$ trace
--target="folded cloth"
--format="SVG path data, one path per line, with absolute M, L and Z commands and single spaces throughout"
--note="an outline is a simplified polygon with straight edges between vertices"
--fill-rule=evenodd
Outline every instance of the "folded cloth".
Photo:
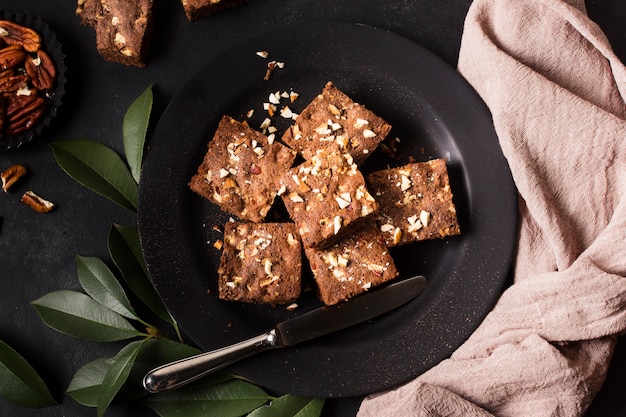
M 626 330 L 626 67 L 614 54 L 603 32 L 586 16 L 583 0 L 475 0 L 468 11 L 461 46 L 458 69 L 489 106 L 500 144 L 510 166 L 520 199 L 520 230 L 513 282 L 477 330 L 452 356 L 413 381 L 387 392 L 371 395 L 362 402 L 358 417 L 405 416 L 580 416 L 585 412 L 604 380 L 618 333 Z

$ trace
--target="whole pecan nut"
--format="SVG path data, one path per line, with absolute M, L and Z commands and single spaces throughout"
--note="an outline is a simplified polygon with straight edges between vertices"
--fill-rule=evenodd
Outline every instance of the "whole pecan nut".
M 57 77 L 57 70 L 50 56 L 43 50 L 36 51 L 36 57 L 29 57 L 25 60 L 24 67 L 26 72 L 31 79 L 31 82 L 34 87 L 39 90 L 51 90 Z
M 0 49 L 0 70 L 5 70 L 14 68 L 21 64 L 26 58 L 26 53 L 22 47 L 17 45 L 13 45 Z
M 28 52 L 34 52 L 40 49 L 41 45 L 41 36 L 34 30 L 7 20 L 0 20 L 0 37 L 7 45 L 20 45 Z
M 11 97 L 6 111 L 6 133 L 10 135 L 18 134 L 30 129 L 41 119 L 44 114 L 47 103 L 43 97 L 33 96 L 15 96 Z

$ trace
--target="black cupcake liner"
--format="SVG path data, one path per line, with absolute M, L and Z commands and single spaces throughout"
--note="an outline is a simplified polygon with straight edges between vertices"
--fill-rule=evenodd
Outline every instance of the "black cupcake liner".
M 38 17 L 23 13 L 17 13 L 2 11 L 0 9 L 0 20 L 8 20 L 35 30 L 40 34 L 42 41 L 41 49 L 47 52 L 54 62 L 57 70 L 57 79 L 54 87 L 43 95 L 47 101 L 47 105 L 46 114 L 30 129 L 17 135 L 8 135 L 4 134 L 0 139 L 0 151 L 5 151 L 18 148 L 23 145 L 30 143 L 33 139 L 42 134 L 43 130 L 48 127 L 57 114 L 62 104 L 62 98 L 65 93 L 66 73 L 65 56 L 62 51 L 62 45 L 57 39 L 56 34 L 50 30 L 49 26 Z

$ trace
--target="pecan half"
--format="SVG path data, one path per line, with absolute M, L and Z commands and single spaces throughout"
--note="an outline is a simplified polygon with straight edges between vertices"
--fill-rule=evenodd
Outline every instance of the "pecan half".
M 22 63 L 26 57 L 26 53 L 22 47 L 17 45 L 11 45 L 4 48 L 0 49 L 0 70 L 12 69 L 16 67 Z
M 5 193 L 21 178 L 28 172 L 25 166 L 17 164 L 18 165 L 13 165 L 6 169 L 0 176 L 2 183 L 2 188 Z
M 34 52 L 40 49 L 41 45 L 41 36 L 34 30 L 16 23 L 6 20 L 0 20 L 0 36 L 7 45 L 20 45 L 28 52 Z
M 0 93 L 15 93 L 21 88 L 27 85 L 29 78 L 27 75 L 13 75 L 0 79 Z
M 22 202 L 30 207 L 34 210 L 40 213 L 47 213 L 51 211 L 55 208 L 55 204 L 49 201 L 42 198 L 31 191 L 28 191 L 22 195 L 21 202 Z
M 28 57 L 25 61 L 24 66 L 26 72 L 31 79 L 32 85 L 39 90 L 47 90 L 52 89 L 57 75 L 57 71 L 53 61 L 45 51 L 40 50 L 35 53 L 36 57 Z
M 43 117 L 47 103 L 43 97 L 35 96 L 12 96 L 9 102 L 6 113 L 6 133 L 10 135 L 18 134 L 30 129 Z

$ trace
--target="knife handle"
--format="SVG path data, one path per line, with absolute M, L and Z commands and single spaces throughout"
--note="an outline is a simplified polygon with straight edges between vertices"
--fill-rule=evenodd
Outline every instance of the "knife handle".
M 144 376 L 143 383 L 144 388 L 151 393 L 157 393 L 172 389 L 189 383 L 238 361 L 268 349 L 277 347 L 276 330 L 271 330 L 266 333 L 236 344 L 169 363 L 156 368 L 150 371 Z

